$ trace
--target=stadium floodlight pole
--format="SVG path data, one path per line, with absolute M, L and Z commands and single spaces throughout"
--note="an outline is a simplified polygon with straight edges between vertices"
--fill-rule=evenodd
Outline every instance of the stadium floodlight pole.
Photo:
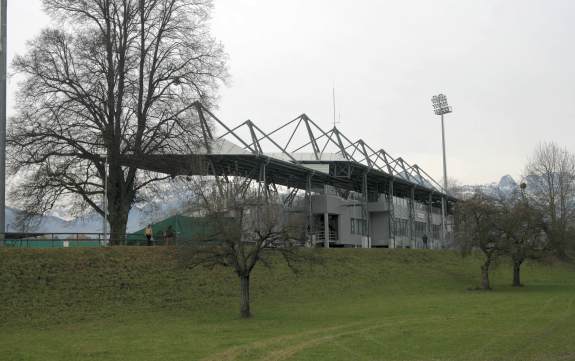
M 448 105 L 447 98 L 444 94 L 440 94 L 432 97 L 432 102 L 435 114 L 441 116 L 442 137 L 443 159 L 443 186 L 445 195 L 448 195 L 447 178 L 446 153 L 445 142 L 444 115 L 452 112 L 452 108 Z M 446 212 L 445 197 L 442 197 L 442 241 L 445 242 L 446 230 L 446 226 L 445 222 L 446 216 Z
M 0 0 L 0 70 L 0 238 L 0 245 L 4 244 L 5 234 L 5 189 L 6 137 L 6 113 L 7 109 L 6 102 L 6 85 L 7 63 L 7 0 Z

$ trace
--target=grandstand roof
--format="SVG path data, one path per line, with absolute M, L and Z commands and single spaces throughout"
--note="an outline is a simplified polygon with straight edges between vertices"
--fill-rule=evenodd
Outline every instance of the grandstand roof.
M 122 163 L 143 169 L 174 175 L 235 175 L 256 179 L 260 179 L 259 168 L 262 164 L 266 164 L 266 182 L 305 190 L 308 177 L 310 175 L 312 188 L 329 185 L 348 190 L 361 191 L 362 175 L 367 173 L 368 189 L 379 189 L 380 185 L 392 179 L 397 192 L 408 192 L 414 187 L 417 198 L 428 197 L 431 192 L 436 202 L 446 193 L 439 184 L 417 165 L 411 165 L 400 157 L 394 158 L 382 149 L 376 150 L 361 140 L 353 142 L 335 127 L 328 131 L 322 129 L 305 114 L 301 115 L 271 132 L 266 133 L 249 119 L 232 129 L 198 102 L 195 106 L 204 135 L 203 144 L 192 154 L 161 154 L 139 157 L 132 155 L 125 155 Z M 213 135 L 219 127 L 218 136 Z M 456 198 L 448 197 L 451 201 Z

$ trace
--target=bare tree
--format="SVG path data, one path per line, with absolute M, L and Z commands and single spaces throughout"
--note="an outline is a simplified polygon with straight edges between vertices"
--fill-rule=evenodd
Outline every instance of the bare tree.
M 499 201 L 500 209 L 499 216 L 494 223 L 501 233 L 503 238 L 505 252 L 511 258 L 513 266 L 513 280 L 512 285 L 515 287 L 521 287 L 521 267 L 525 260 L 530 259 L 538 259 L 545 255 L 548 249 L 547 237 L 544 233 L 544 225 L 543 216 L 541 212 L 530 204 L 525 193 L 526 183 L 521 183 L 521 190 Z
M 297 272 L 301 263 L 313 259 L 308 251 L 304 251 L 296 245 L 303 243 L 305 234 L 304 223 L 297 217 L 290 217 L 284 211 L 279 198 L 260 188 L 251 188 L 249 183 L 237 178 L 227 182 L 209 181 L 205 179 L 193 183 L 200 200 L 196 208 L 207 221 L 208 228 L 189 244 L 179 248 L 179 252 L 185 263 L 193 267 L 201 265 L 210 267 L 217 266 L 231 267 L 240 279 L 240 314 L 242 318 L 248 318 L 252 315 L 250 307 L 250 275 L 256 265 L 272 266 L 270 259 L 274 254 L 281 256 L 292 270 Z
M 108 199 L 109 221 L 113 240 L 120 240 L 125 233 L 128 214 L 141 189 L 152 183 L 167 178 L 163 175 L 140 172 L 136 167 L 123 167 L 119 158 L 126 153 L 140 156 L 155 153 L 191 152 L 201 133 L 198 120 L 191 110 L 198 101 L 208 106 L 213 105 L 218 84 L 226 78 L 225 55 L 221 46 L 210 36 L 207 26 L 212 0 L 43 0 L 44 8 L 59 27 L 44 29 L 38 37 L 29 43 L 27 54 L 15 57 L 12 69 L 22 77 L 17 98 L 17 112 L 11 123 L 8 137 L 10 170 L 12 174 L 25 173 L 22 182 L 13 189 L 12 199 L 29 214 L 42 214 L 64 198 L 73 203 L 75 211 L 82 213 L 91 207 L 103 216 L 102 202 L 104 174 L 108 175 Z
M 494 200 L 477 191 L 472 197 L 466 200 L 459 201 L 455 207 L 455 217 L 456 241 L 460 249 L 464 255 L 478 248 L 484 255 L 484 259 L 481 269 L 481 288 L 485 290 L 491 290 L 489 275 L 490 270 L 496 258 L 505 252 L 505 245 L 503 241 L 502 233 L 497 225 L 497 221 L 500 214 L 500 209 Z
M 462 193 L 463 187 L 460 181 L 455 178 L 451 177 L 447 177 L 447 193 L 452 196 L 459 198 L 462 198 Z
M 545 217 L 545 231 L 557 255 L 562 258 L 566 258 L 566 250 L 573 245 L 573 223 L 575 219 L 575 156 L 566 149 L 560 147 L 554 143 L 542 143 L 536 150 L 531 160 L 526 167 L 525 178 L 528 185 L 528 194 L 531 204 L 542 212 Z

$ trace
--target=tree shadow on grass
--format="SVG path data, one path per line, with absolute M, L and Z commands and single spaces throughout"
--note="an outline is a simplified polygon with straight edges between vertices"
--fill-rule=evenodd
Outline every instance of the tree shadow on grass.
M 550 293 L 548 294 L 557 293 L 571 293 L 575 294 L 575 285 L 559 284 L 532 284 L 526 283 L 519 287 L 514 287 L 510 285 L 501 285 L 493 290 L 498 291 L 504 293 Z

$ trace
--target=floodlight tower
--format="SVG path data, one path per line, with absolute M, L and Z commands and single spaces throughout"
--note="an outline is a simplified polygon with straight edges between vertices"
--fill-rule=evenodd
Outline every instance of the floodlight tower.
M 432 97 L 432 101 L 435 114 L 441 116 L 442 138 L 443 160 L 443 186 L 446 196 L 448 192 L 447 183 L 446 155 L 445 142 L 444 119 L 444 115 L 452 112 L 452 108 L 448 105 L 447 98 L 444 94 L 440 94 Z M 442 237 L 445 242 L 446 227 L 445 222 L 446 215 L 446 211 L 445 198 L 442 198 Z
M 443 184 L 445 193 L 447 193 L 447 181 L 446 158 L 445 142 L 444 119 L 444 114 L 452 113 L 452 109 L 447 102 L 447 98 L 444 94 L 440 94 L 432 97 L 432 101 L 435 114 L 441 116 L 442 136 L 443 160 Z

